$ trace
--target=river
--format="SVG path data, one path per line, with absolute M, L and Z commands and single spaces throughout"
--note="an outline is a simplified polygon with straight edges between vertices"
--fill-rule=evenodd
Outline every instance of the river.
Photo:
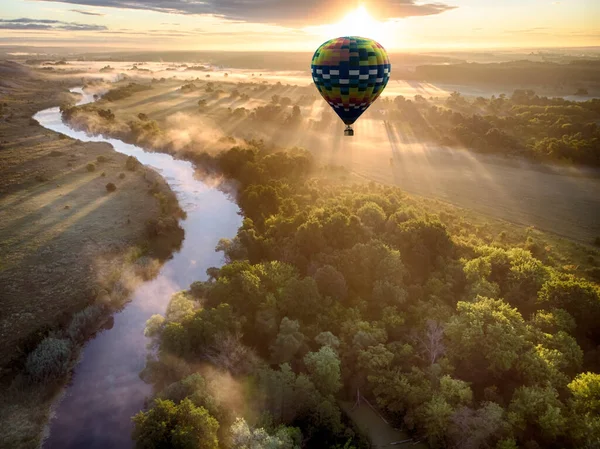
M 164 153 L 145 152 L 142 148 L 115 139 L 89 135 L 81 131 L 75 131 L 62 122 L 59 107 L 39 111 L 34 117 L 43 127 L 82 141 L 110 143 L 117 152 L 136 157 L 140 162 L 153 168 L 163 176 L 177 196 L 181 207 L 188 215 L 181 223 L 186 235 L 180 250 L 164 264 L 156 278 L 139 286 L 132 294 L 131 300 L 123 310 L 115 315 L 113 327 L 100 333 L 84 347 L 81 358 L 74 371 L 72 380 L 56 407 L 48 428 L 49 434 L 43 445 L 45 449 L 84 449 L 103 448 L 120 449 L 133 447 L 131 417 L 143 408 L 145 398 L 151 394 L 151 388 L 138 377 L 144 367 L 148 351 L 147 346 L 148 340 L 143 334 L 146 321 L 154 314 L 164 314 L 172 293 L 188 288 L 193 281 L 206 279 L 206 269 L 212 266 L 221 266 L 223 262 L 221 254 L 214 251 L 219 238 L 235 236 L 242 219 L 237 205 L 222 192 L 203 183 L 194 177 L 194 167 L 190 162 L 176 159 Z M 83 92 L 81 88 L 74 88 L 72 92 L 82 94 L 79 104 L 93 102 L 93 96 Z

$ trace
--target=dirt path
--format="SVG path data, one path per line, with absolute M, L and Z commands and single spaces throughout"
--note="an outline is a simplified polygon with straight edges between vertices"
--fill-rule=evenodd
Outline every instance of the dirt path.
M 363 433 L 367 435 L 374 448 L 397 448 L 428 449 L 427 445 L 422 443 L 408 442 L 401 445 L 393 445 L 389 443 L 404 441 L 411 438 L 407 433 L 394 428 L 383 420 L 376 412 L 363 402 L 358 407 L 354 407 L 354 403 L 348 401 L 344 401 L 339 403 L 346 414 L 350 417 Z

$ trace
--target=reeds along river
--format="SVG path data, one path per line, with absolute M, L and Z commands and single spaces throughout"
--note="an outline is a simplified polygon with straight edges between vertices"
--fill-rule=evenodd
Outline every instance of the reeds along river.
M 185 231 L 185 237 L 180 250 L 164 265 L 156 278 L 139 286 L 123 311 L 115 315 L 113 327 L 100 333 L 86 345 L 72 379 L 60 401 L 56 406 L 54 416 L 49 425 L 49 435 L 42 447 L 49 449 L 76 449 L 108 448 L 117 449 L 133 447 L 131 417 L 143 408 L 145 399 L 151 392 L 151 388 L 138 377 L 145 364 L 148 340 L 143 334 L 146 321 L 154 314 L 164 314 L 172 293 L 188 288 L 193 281 L 206 279 L 206 269 L 212 266 L 219 266 L 223 263 L 221 254 L 214 251 L 219 238 L 234 236 L 242 222 L 238 207 L 222 192 L 194 178 L 194 166 L 189 162 L 175 159 L 168 154 L 147 152 L 141 148 L 115 139 L 88 135 L 82 131 L 75 131 L 62 122 L 59 107 L 39 111 L 34 117 L 44 127 L 82 141 L 110 143 L 117 152 L 136 157 L 141 163 L 153 167 L 164 177 L 176 195 L 187 217 L 181 224 Z M 78 87 L 71 91 L 82 94 L 79 104 L 93 102 L 93 95 L 86 94 Z

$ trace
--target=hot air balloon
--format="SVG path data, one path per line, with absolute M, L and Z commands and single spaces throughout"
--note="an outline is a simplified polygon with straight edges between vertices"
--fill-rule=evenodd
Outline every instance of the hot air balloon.
M 320 93 L 347 126 L 344 132 L 345 136 L 353 136 L 354 132 L 351 126 L 360 116 L 379 96 L 387 84 L 391 73 L 391 67 L 387 53 L 381 45 L 372 39 L 352 36 L 331 39 L 321 45 L 314 54 L 311 65 L 313 80 Z

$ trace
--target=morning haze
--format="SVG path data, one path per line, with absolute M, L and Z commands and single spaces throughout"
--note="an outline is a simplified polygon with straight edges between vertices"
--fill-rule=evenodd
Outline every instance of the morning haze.
M 0 6 L 0 441 L 2 448 L 358 449 L 396 447 L 471 449 L 599 448 L 600 444 L 600 102 L 600 3 L 591 0 L 303 1 L 256 0 L 3 0 Z

